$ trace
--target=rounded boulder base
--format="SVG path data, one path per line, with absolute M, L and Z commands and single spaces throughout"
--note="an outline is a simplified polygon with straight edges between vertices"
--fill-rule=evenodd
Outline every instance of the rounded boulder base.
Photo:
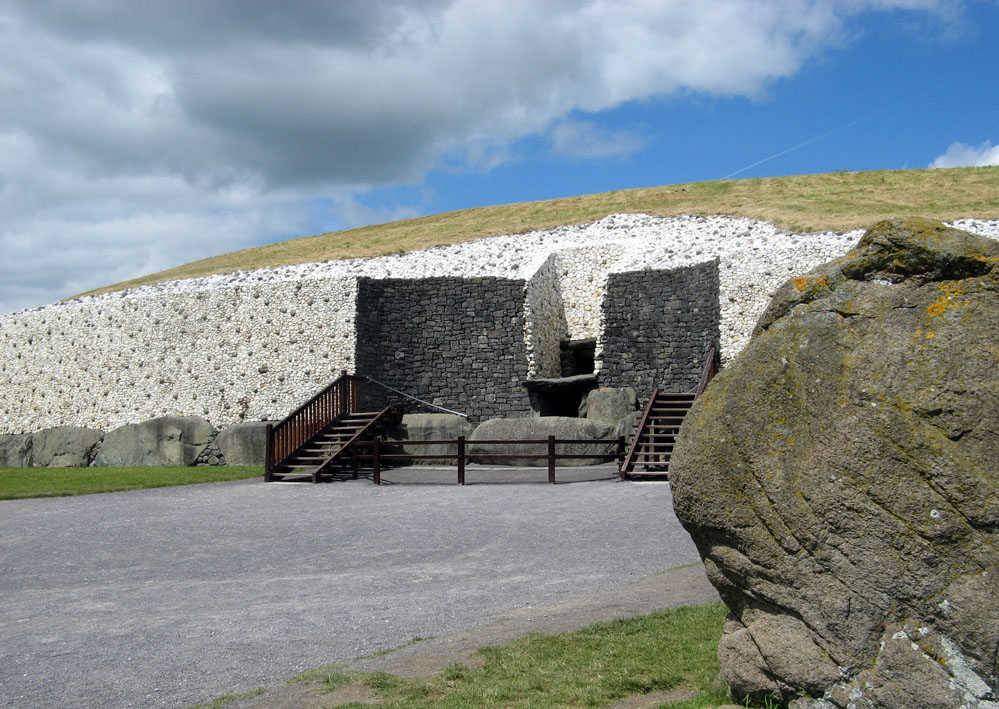
M 899 219 L 880 223 L 867 232 L 852 252 L 782 286 L 758 324 L 752 341 L 697 399 L 680 433 L 670 472 L 676 513 L 697 544 L 709 576 L 732 612 L 719 648 L 722 673 L 736 696 L 761 700 L 775 693 L 795 707 L 917 709 L 946 706 L 996 707 L 999 630 L 999 464 L 999 243 L 922 219 Z

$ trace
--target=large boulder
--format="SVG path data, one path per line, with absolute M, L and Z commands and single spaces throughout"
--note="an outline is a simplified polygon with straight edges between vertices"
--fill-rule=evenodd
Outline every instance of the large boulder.
M 471 435 L 468 450 L 474 462 L 489 464 L 519 466 L 538 466 L 547 465 L 547 457 L 519 459 L 495 459 L 489 455 L 524 455 L 536 453 L 547 455 L 547 447 L 543 445 L 511 444 L 480 444 L 475 441 L 492 440 L 530 440 L 547 439 L 550 435 L 561 440 L 606 440 L 608 443 L 556 443 L 556 454 L 588 456 L 613 453 L 618 449 L 613 427 L 592 420 L 567 417 L 533 417 L 509 419 L 490 419 L 480 424 Z M 556 461 L 558 466 L 576 466 L 600 464 L 608 462 L 608 458 L 576 458 Z
M 267 422 L 242 422 L 220 431 L 214 443 L 219 449 L 227 465 L 250 466 L 261 466 L 265 465 L 266 447 L 266 434 Z
M 5 434 L 0 436 L 0 468 L 23 468 L 32 466 L 32 447 L 33 443 L 31 434 Z
M 103 437 L 103 431 L 82 427 L 60 426 L 36 432 L 32 435 L 33 449 L 33 465 L 37 467 L 87 467 L 92 460 L 94 447 Z
M 194 464 L 198 456 L 206 446 L 214 431 L 210 423 L 197 416 L 166 416 L 135 424 L 128 424 L 107 433 L 95 461 L 96 466 L 184 466 Z
M 590 391 L 582 401 L 579 408 L 579 417 L 593 420 L 613 426 L 617 424 L 621 419 L 632 414 L 636 410 L 637 400 L 635 391 L 632 387 L 620 388 L 610 388 L 602 387 Z
M 999 639 L 999 243 L 920 219 L 883 221 L 868 231 L 851 253 L 783 286 L 759 322 L 753 339 L 696 402 L 681 431 L 670 469 L 675 511 L 697 544 L 709 576 L 731 611 L 719 648 L 722 673 L 737 697 L 778 694 L 795 707 L 997 707 L 997 650 Z
M 416 413 L 404 415 L 401 422 L 390 427 L 386 433 L 386 438 L 390 441 L 402 443 L 402 445 L 390 447 L 389 451 L 394 454 L 417 455 L 457 455 L 457 444 L 405 445 L 405 441 L 455 440 L 460 436 L 469 437 L 474 429 L 465 417 L 451 414 Z M 455 459 L 418 459 L 409 461 L 418 464 L 438 464 L 455 465 Z

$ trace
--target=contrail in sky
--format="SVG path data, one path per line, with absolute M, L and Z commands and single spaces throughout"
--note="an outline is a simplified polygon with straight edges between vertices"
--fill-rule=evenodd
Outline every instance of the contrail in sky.
M 893 110 L 920 97 L 917 96 L 881 109 L 828 131 L 796 145 L 739 169 L 721 178 L 722 180 L 731 178 L 743 172 L 792 152 L 831 135 L 868 120 L 889 110 Z

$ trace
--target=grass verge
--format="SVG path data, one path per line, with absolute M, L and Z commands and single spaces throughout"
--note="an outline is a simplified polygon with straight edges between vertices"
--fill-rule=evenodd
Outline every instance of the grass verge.
M 187 709 L 220 709 L 233 703 L 250 699 L 266 692 L 263 688 L 254 690 L 226 695 L 215 699 L 206 703 L 192 706 Z
M 0 500 L 79 495 L 191 484 L 226 481 L 249 478 L 263 475 L 263 466 L 190 466 L 186 467 L 99 467 L 77 468 L 0 468 Z
M 764 220 L 798 232 L 828 229 L 840 231 L 867 227 L 882 219 L 903 214 L 946 220 L 964 217 L 990 219 L 999 218 L 999 167 L 850 172 L 768 178 L 712 181 L 623 190 L 542 201 L 481 207 L 306 237 L 220 255 L 82 294 L 103 293 L 165 281 L 267 267 L 355 257 L 378 256 L 458 243 L 493 235 L 521 233 L 563 225 L 593 222 L 613 213 L 644 213 L 662 216 L 685 214 L 725 214 Z
M 320 678 L 322 690 L 330 694 L 349 685 L 362 685 L 378 692 L 377 706 L 405 709 L 420 707 L 605 707 L 630 696 L 687 688 L 693 695 L 681 702 L 662 705 L 676 709 L 714 707 L 731 701 L 717 679 L 719 671 L 716 654 L 726 610 L 721 602 L 659 611 L 646 616 L 596 624 L 579 631 L 550 635 L 535 633 L 505 645 L 483 648 L 476 653 L 483 665 L 473 669 L 459 664 L 427 679 L 408 679 L 385 673 L 361 673 L 333 669 Z M 337 704 L 333 695 L 329 706 L 353 707 L 370 706 L 370 702 Z

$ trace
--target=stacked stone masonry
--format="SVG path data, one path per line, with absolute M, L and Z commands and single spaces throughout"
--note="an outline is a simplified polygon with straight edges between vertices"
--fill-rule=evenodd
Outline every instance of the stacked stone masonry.
M 308 264 L 178 281 L 70 301 L 0 317 L 0 434 L 30 433 L 62 425 L 107 430 L 167 415 L 204 417 L 217 431 L 242 421 L 279 420 L 344 370 L 373 376 L 419 397 L 481 418 L 531 415 L 524 380 L 559 375 L 559 344 L 566 340 L 596 339 L 596 370 L 602 386 L 636 386 L 641 398 L 653 384 L 674 389 L 688 388 L 708 339 L 719 339 L 725 362 L 740 351 L 773 292 L 786 280 L 848 251 L 862 232 L 791 234 L 765 223 L 740 218 L 687 216 L 664 219 L 642 215 L 613 215 L 595 223 L 477 241 L 395 256 Z M 651 336 L 632 338 L 619 324 L 628 317 L 652 317 Z M 999 237 L 999 222 L 961 221 L 957 227 Z
M 630 387 L 639 392 L 647 393 L 658 387 L 671 391 L 687 391 L 696 388 L 708 349 L 719 340 L 718 260 L 666 271 L 641 271 L 609 275 L 604 300 L 605 323 L 599 344 L 602 360 L 600 379 L 602 386 L 616 388 Z
M 358 284 L 357 361 L 358 371 L 407 394 L 436 405 L 468 414 L 473 419 L 522 415 L 530 411 L 527 392 L 522 383 L 528 371 L 524 340 L 524 281 L 493 278 L 430 278 L 420 280 L 364 279 Z M 398 395 L 377 385 L 363 388 L 362 405 L 367 410 L 378 410 L 401 400 Z

